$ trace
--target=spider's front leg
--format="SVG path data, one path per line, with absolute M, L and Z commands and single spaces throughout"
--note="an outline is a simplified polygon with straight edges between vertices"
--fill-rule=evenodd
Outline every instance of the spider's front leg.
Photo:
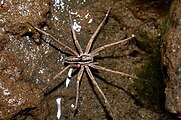
M 71 24 L 71 30 L 73 38 L 75 45 L 75 46 L 79 53 L 79 55 L 82 55 L 83 53 L 82 49 L 77 39 L 73 26 L 73 22 L 71 17 L 71 13 L 69 11 L 69 17 Z
M 80 55 L 74 50 L 65 44 L 60 41 L 50 34 L 38 28 L 33 26 L 37 31 L 46 35 L 47 36 L 48 36 L 53 40 L 58 43 L 62 46 L 65 47 L 63 48 L 67 50 L 72 54 L 78 56 Z
M 101 23 L 100 23 L 98 27 L 94 33 L 91 37 L 86 47 L 85 53 L 89 53 L 94 40 L 95 40 L 96 35 L 97 36 L 101 29 L 108 17 L 111 9 L 111 7 L 110 7 L 107 12 L 104 18 Z

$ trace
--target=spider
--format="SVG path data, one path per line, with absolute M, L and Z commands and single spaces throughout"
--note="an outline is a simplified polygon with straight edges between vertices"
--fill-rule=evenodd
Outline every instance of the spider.
M 105 106 L 109 109 L 107 110 L 111 113 L 112 109 L 104 93 L 99 86 L 96 81 L 94 77 L 90 68 L 94 68 L 95 69 L 109 72 L 122 75 L 124 76 L 131 77 L 136 79 L 140 79 L 138 77 L 121 72 L 112 70 L 98 65 L 98 62 L 94 62 L 94 57 L 98 55 L 99 52 L 109 47 L 125 42 L 131 40 L 134 36 L 129 37 L 123 40 L 119 40 L 119 41 L 113 43 L 107 44 L 96 49 L 92 51 L 90 51 L 91 48 L 96 36 L 97 36 L 105 22 L 109 15 L 111 8 L 109 8 L 104 18 L 96 30 L 91 37 L 86 47 L 86 48 L 84 53 L 76 37 L 75 31 L 74 31 L 72 19 L 70 13 L 69 11 L 69 13 L 71 28 L 73 42 L 75 43 L 75 48 L 76 46 L 77 51 L 74 50 L 57 39 L 50 34 L 36 27 L 34 27 L 36 30 L 45 35 L 50 37 L 50 38 L 58 43 L 62 46 L 68 51 L 70 52 L 72 56 L 64 58 L 64 63 L 67 64 L 58 74 L 53 77 L 53 80 L 57 79 L 58 77 L 62 75 L 63 72 L 70 68 L 75 68 L 80 69 L 78 72 L 76 84 L 76 98 L 75 102 L 74 111 L 77 111 L 79 98 L 80 84 L 82 77 L 84 72 L 87 72 L 88 75 L 93 84 L 97 89 L 103 98 L 105 103 Z

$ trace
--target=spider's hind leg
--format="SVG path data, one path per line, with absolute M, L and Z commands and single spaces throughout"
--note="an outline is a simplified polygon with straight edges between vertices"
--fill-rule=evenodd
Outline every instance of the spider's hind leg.
M 95 69 L 104 71 L 113 73 L 122 75 L 123 76 L 130 77 L 136 79 L 140 79 L 141 80 L 148 81 L 146 79 L 140 78 L 136 76 L 132 75 L 122 72 L 109 69 L 95 64 L 90 64 L 89 66 Z
M 74 117 L 77 112 L 78 104 L 79 98 L 79 94 L 80 90 L 79 92 L 80 88 L 80 82 L 84 71 L 84 67 L 82 65 L 81 68 L 78 74 L 77 79 L 77 83 L 76 96 L 76 100 L 74 110 Z
M 87 73 L 91 80 L 93 84 L 98 90 L 103 98 L 108 111 L 111 116 L 113 116 L 112 108 L 111 107 L 108 100 L 107 99 L 104 93 L 99 86 L 96 81 L 93 75 L 92 76 L 92 72 L 91 72 L 89 67 L 87 66 L 85 66 Z
M 57 83 L 56 85 L 52 85 L 53 81 L 49 83 L 47 83 L 49 84 L 45 86 L 47 87 L 43 88 L 42 92 L 45 96 L 46 95 L 52 92 L 57 86 Z M 64 73 L 69 67 L 70 69 L 70 65 L 69 65 L 65 67 L 64 67 L 59 73 L 54 76 L 52 80 L 54 80 L 58 78 L 58 77 L 62 75 L 62 73 Z M 52 86 L 53 86 L 53 87 L 52 88 Z M 50 88 L 49 89 L 49 87 L 50 87 Z

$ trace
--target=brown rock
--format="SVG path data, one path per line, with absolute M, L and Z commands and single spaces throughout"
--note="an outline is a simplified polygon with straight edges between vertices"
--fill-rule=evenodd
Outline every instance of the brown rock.
M 14 57 L 13 56 L 9 54 L 4 52 L 0 52 L 0 119 L 6 120 L 9 119 L 15 118 L 20 119 L 24 118 L 34 110 L 40 103 L 42 99 L 40 92 L 41 91 L 37 88 L 36 88 L 30 84 L 25 82 L 22 80 L 21 80 L 23 77 L 23 72 L 22 68 L 18 65 L 17 65 L 15 61 L 13 61 Z
M 0 51 L 2 51 L 3 50 L 5 45 L 6 45 L 7 41 L 6 37 L 7 39 L 7 36 L 3 34 L 0 34 Z
M 168 111 L 175 114 L 180 114 L 181 116 L 181 13 L 181 1 L 175 0 L 172 5 L 170 13 L 170 17 L 166 25 L 167 25 L 167 31 L 165 35 L 165 40 L 163 54 L 163 62 L 166 72 L 167 76 L 166 77 L 166 86 L 165 91 L 166 99 L 165 106 Z
M 17 0 L 19 1 L 5 1 L 5 2 L 0 8 L 0 14 L 1 12 L 0 19 L 0 27 L 3 27 L 4 32 L 6 33 L 10 33 L 15 35 L 17 34 L 21 36 L 26 35 L 31 35 L 36 32 L 35 31 L 35 30 L 31 28 L 33 27 L 29 24 L 32 24 L 34 26 L 40 25 L 40 26 L 46 23 L 46 18 L 47 14 L 50 9 L 49 2 L 48 0 L 35 0 L 37 1 L 31 0 L 27 1 L 21 0 Z M 39 34 L 37 33 L 32 37 L 38 38 L 39 36 Z

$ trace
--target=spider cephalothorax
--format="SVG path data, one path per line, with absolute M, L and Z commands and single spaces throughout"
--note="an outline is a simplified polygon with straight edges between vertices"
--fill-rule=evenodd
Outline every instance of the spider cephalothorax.
M 74 56 L 68 57 L 64 59 L 64 63 L 69 64 L 76 64 L 85 65 L 91 63 L 93 63 L 93 57 L 89 54 L 83 54 L 79 56 Z

